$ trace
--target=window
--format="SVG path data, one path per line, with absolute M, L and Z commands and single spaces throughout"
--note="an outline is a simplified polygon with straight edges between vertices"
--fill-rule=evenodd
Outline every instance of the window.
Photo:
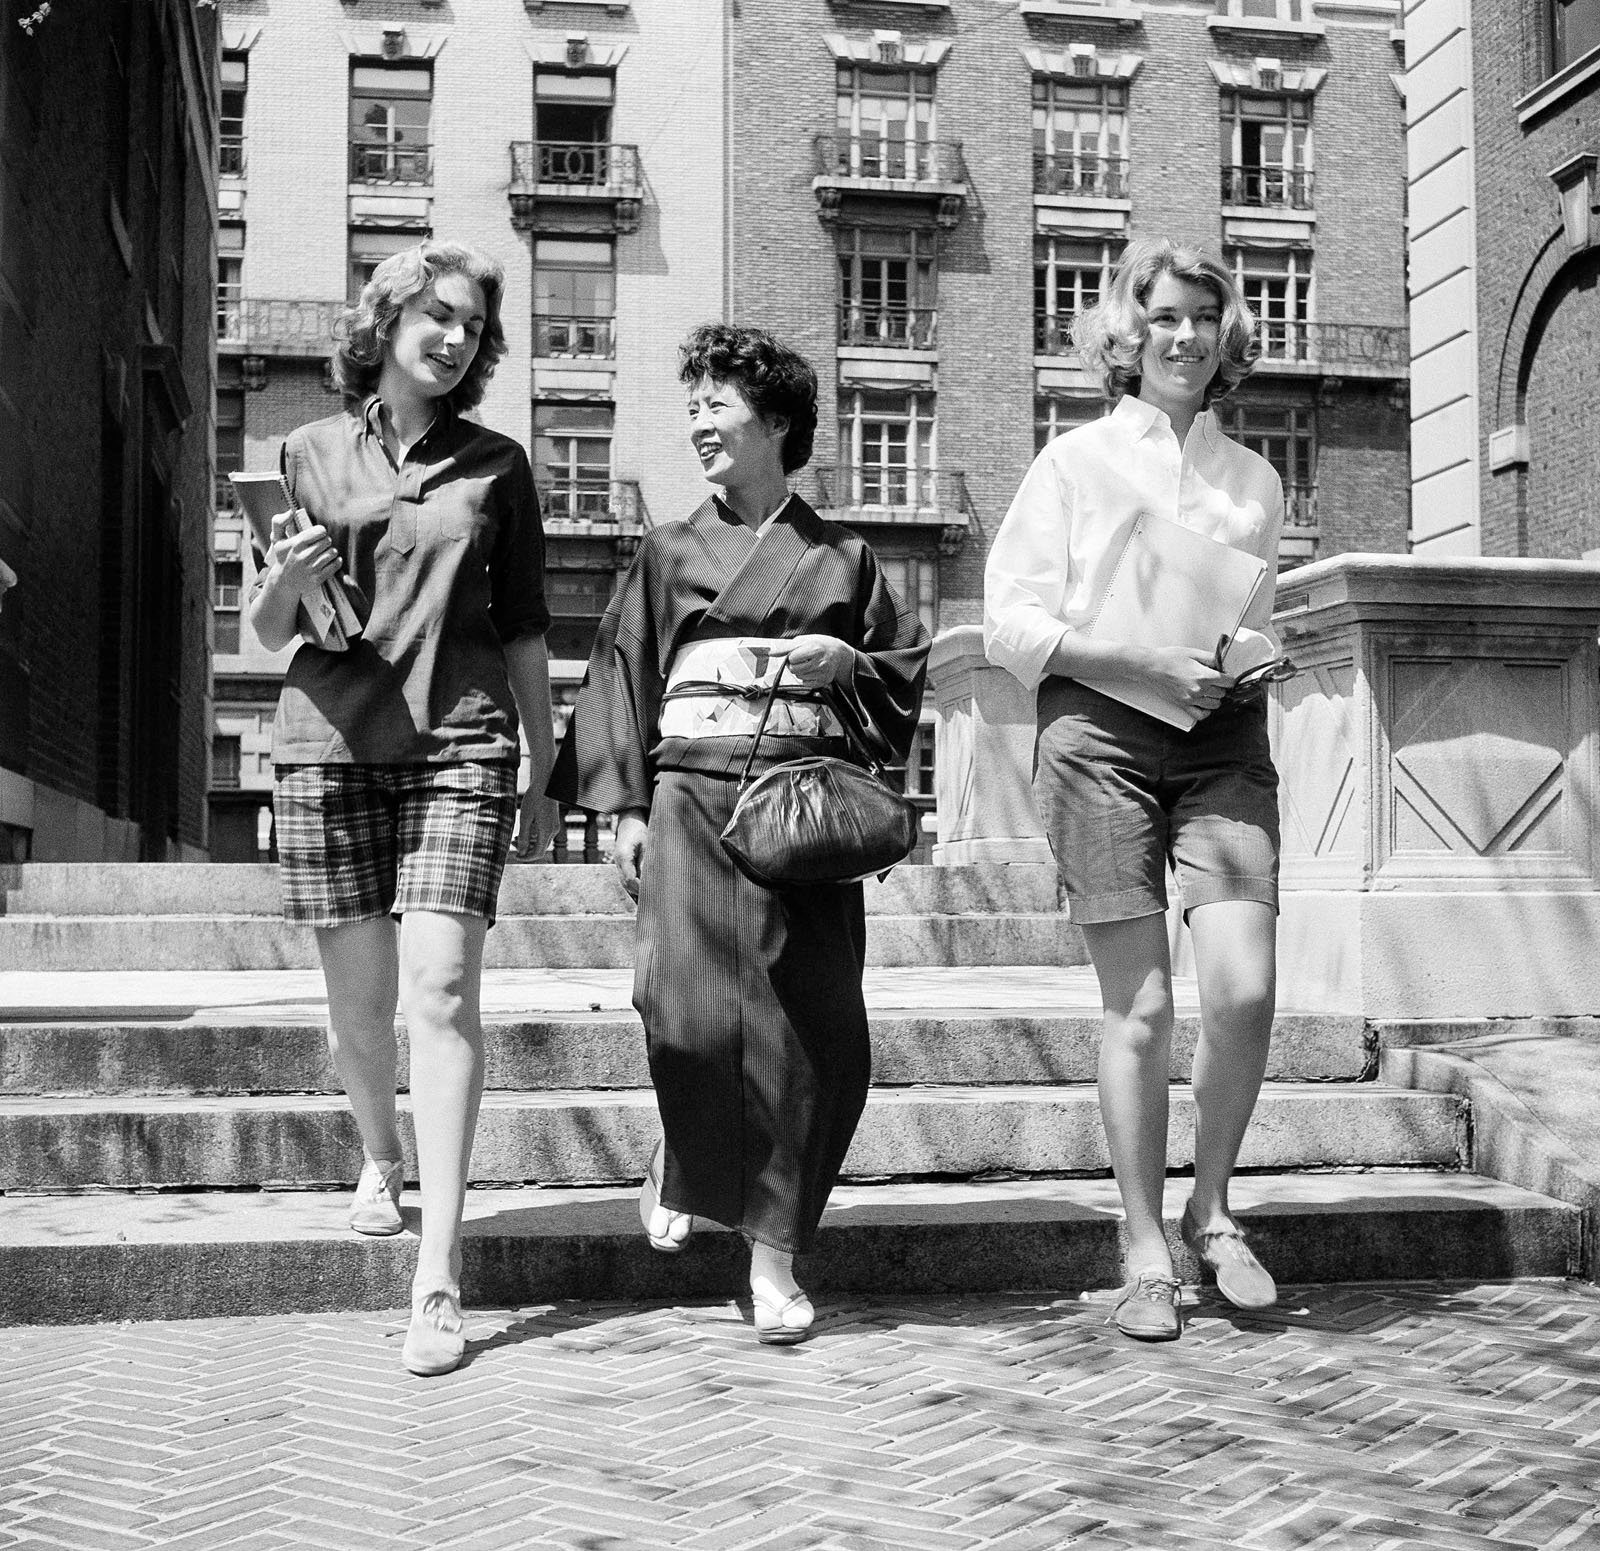
M 904 792 L 910 796 L 934 797 L 935 792 L 935 748 L 936 728 L 934 723 L 922 723 L 914 733 L 905 766 Z
M 349 231 L 348 300 L 353 304 L 377 267 L 386 259 L 394 254 L 411 248 L 432 234 L 426 229 L 397 231 L 354 228 Z
M 1303 23 L 1313 19 L 1310 13 L 1310 0 L 1224 0 L 1219 8 L 1222 14 L 1240 18 L 1275 20 Z
M 849 504 L 856 506 L 937 507 L 934 401 L 932 395 L 863 389 L 842 397 L 839 442 L 846 452 L 850 481 Z
M 552 619 L 546 639 L 551 657 L 586 660 L 592 648 L 599 623 L 610 600 L 616 578 L 612 570 L 573 570 L 551 569 L 546 571 L 545 588 Z
M 1111 271 L 1121 253 L 1121 244 L 1113 241 L 1042 237 L 1035 240 L 1034 285 L 1035 351 L 1044 354 L 1071 354 L 1071 325 L 1077 314 L 1096 305 L 1109 284 Z
M 245 113 L 248 76 L 248 54 L 225 54 L 221 64 L 221 107 L 219 129 L 219 170 L 223 177 L 243 177 L 246 171 L 245 136 Z
M 355 182 L 419 185 L 431 183 L 430 125 L 432 88 L 431 69 L 426 67 L 355 64 L 351 67 L 350 106 L 350 179 Z
M 1036 395 L 1034 404 L 1035 451 L 1039 451 L 1054 438 L 1081 425 L 1090 423 L 1104 415 L 1108 407 L 1101 398 L 1074 394 Z
M 232 510 L 235 504 L 232 487 L 227 478 L 228 473 L 244 469 L 244 409 L 245 391 L 242 379 L 241 357 L 235 356 L 219 356 L 217 364 L 216 415 L 216 505 L 222 510 Z
M 609 240 L 560 240 L 539 238 L 535 242 L 534 303 L 535 356 L 611 357 L 614 353 L 613 321 L 615 306 L 614 244 Z
M 878 71 L 842 64 L 837 71 L 837 151 L 840 171 L 864 178 L 924 178 L 936 175 L 932 143 L 934 135 L 934 74 L 920 71 Z
M 242 224 L 229 222 L 218 227 L 217 334 L 220 341 L 241 342 L 245 339 L 242 299 L 242 271 L 245 229 Z
M 1225 91 L 1221 96 L 1220 149 L 1222 168 L 1222 199 L 1227 204 L 1305 209 L 1312 205 L 1311 142 L 1311 99 L 1299 97 L 1256 97 Z
M 219 790 L 238 790 L 241 785 L 242 741 L 238 736 L 214 735 L 212 741 L 212 788 Z
M 542 70 L 535 73 L 535 137 L 539 146 L 539 181 L 594 185 L 606 185 L 610 175 L 609 141 L 615 78 L 608 73 L 560 73 Z
M 1033 130 L 1034 192 L 1041 194 L 1122 198 L 1127 194 L 1127 88 L 1119 84 L 1036 78 L 1033 83 Z
M 1238 248 L 1232 254 L 1237 282 L 1258 322 L 1258 336 L 1265 359 L 1299 360 L 1307 358 L 1313 257 L 1307 251 L 1293 250 Z
M 1600 46 L 1600 0 L 1549 0 L 1549 33 L 1551 45 L 1551 74 L 1558 72 Z
M 243 562 L 239 557 L 227 558 L 219 555 L 213 562 L 214 651 L 219 654 L 237 654 L 240 649 L 241 596 L 243 587 Z
M 936 238 L 926 231 L 847 227 L 839 233 L 841 292 L 839 342 L 846 345 L 884 344 L 931 350 L 936 342 Z
M 913 609 L 931 636 L 936 630 L 938 590 L 938 571 L 936 559 L 924 556 L 880 556 L 879 567 L 897 597 Z
M 1312 526 L 1315 522 L 1316 466 L 1315 409 L 1308 407 L 1295 407 L 1244 402 L 1234 406 L 1227 428 L 1234 438 L 1267 459 L 1278 472 L 1283 483 L 1286 509 L 1285 521 L 1288 526 Z
M 611 515 L 611 442 L 615 411 L 608 405 L 554 401 L 534 404 L 535 472 L 546 518 L 588 521 L 608 519 Z

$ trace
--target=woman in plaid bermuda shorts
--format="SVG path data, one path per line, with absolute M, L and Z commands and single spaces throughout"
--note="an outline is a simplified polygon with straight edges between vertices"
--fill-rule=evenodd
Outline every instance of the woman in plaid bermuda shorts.
M 396 1007 L 405 1012 L 423 1224 L 403 1363 L 419 1375 L 450 1371 L 462 1358 L 460 1222 L 484 1071 L 479 1006 L 483 948 L 517 817 L 518 723 L 527 729 L 533 770 L 520 815 L 519 853 L 538 855 L 555 830 L 556 808 L 543 794 L 554 755 L 546 653 L 543 537 L 530 467 L 522 446 L 461 416 L 477 404 L 506 345 L 500 317 L 503 271 L 495 261 L 461 244 L 426 242 L 381 263 L 339 326 L 333 369 L 346 400 L 343 412 L 291 433 L 282 466 L 296 503 L 316 524 L 292 536 L 280 518 L 251 595 L 251 623 L 269 651 L 295 641 L 300 600 L 335 575 L 369 611 L 362 634 L 340 653 L 301 641 L 288 669 L 274 728 L 276 829 L 287 919 L 315 927 L 328 992 L 330 1047 L 361 1132 L 365 1156 L 350 1221 L 358 1233 L 398 1234 L 404 1165 L 396 1123 Z

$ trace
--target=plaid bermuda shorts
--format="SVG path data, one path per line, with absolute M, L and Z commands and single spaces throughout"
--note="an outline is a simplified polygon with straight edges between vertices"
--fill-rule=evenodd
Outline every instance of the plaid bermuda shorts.
M 516 767 L 510 763 L 462 762 L 401 765 L 280 765 L 275 768 L 274 807 L 285 919 L 305 926 L 335 926 L 419 910 L 485 917 L 493 925 L 498 891 L 511 844 L 517 812 Z

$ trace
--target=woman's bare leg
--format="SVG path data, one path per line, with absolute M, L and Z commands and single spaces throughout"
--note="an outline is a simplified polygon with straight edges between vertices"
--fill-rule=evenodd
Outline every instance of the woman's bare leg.
M 1163 1228 L 1163 1193 L 1166 1170 L 1171 1041 L 1173 1018 L 1170 959 L 1164 914 L 1153 914 L 1124 921 L 1082 927 L 1100 985 L 1105 1010 L 1098 1071 L 1100 1109 L 1126 1219 L 1128 1265 L 1131 1272 L 1152 1270 L 1171 1275 L 1171 1259 Z
M 367 1155 L 376 1161 L 397 1162 L 402 1156 L 396 1121 L 396 1043 L 394 1025 L 398 991 L 397 933 L 393 920 L 384 918 L 316 930 L 329 1004 L 328 1045 L 340 1079 L 346 1091 Z
M 1202 1009 L 1202 1031 L 1194 1059 L 1193 1084 L 1196 1111 L 1195 1170 L 1192 1216 L 1199 1230 L 1219 1229 L 1229 1223 L 1228 1187 L 1265 1073 L 1275 1009 L 1276 914 L 1269 906 L 1253 901 L 1225 901 L 1195 908 L 1189 913 Z
M 459 1286 L 461 1220 L 484 1074 L 480 1002 L 482 961 L 487 922 L 481 917 L 412 910 L 404 916 L 400 933 L 400 1001 L 406 1017 L 411 1047 L 410 1082 L 422 1203 L 422 1234 L 414 1287 L 422 1291 Z

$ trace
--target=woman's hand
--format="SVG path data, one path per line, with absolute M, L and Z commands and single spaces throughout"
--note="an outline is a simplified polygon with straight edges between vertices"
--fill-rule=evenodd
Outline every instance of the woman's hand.
M 559 805 L 555 799 L 545 796 L 541 786 L 531 783 L 520 800 L 517 833 L 514 849 L 516 857 L 522 861 L 535 861 L 543 855 L 558 831 L 561 822 Z
M 843 640 L 824 634 L 809 634 L 795 638 L 790 645 L 787 660 L 788 670 L 807 687 L 820 687 L 848 678 L 854 667 L 855 653 Z
M 647 822 L 643 810 L 627 810 L 617 816 L 614 860 L 624 888 L 633 900 L 639 900 L 643 864 L 647 837 Z
M 1148 648 L 1144 669 L 1147 680 L 1156 686 L 1164 696 L 1179 705 L 1199 712 L 1202 717 L 1218 708 L 1227 690 L 1234 684 L 1234 676 L 1216 669 L 1214 655 L 1202 649 L 1178 647 Z
M 286 590 L 298 599 L 303 599 L 339 572 L 340 557 L 325 528 L 320 525 L 313 525 L 297 533 L 290 531 L 288 514 L 281 514 L 272 519 L 272 542 L 267 554 L 269 585 Z

